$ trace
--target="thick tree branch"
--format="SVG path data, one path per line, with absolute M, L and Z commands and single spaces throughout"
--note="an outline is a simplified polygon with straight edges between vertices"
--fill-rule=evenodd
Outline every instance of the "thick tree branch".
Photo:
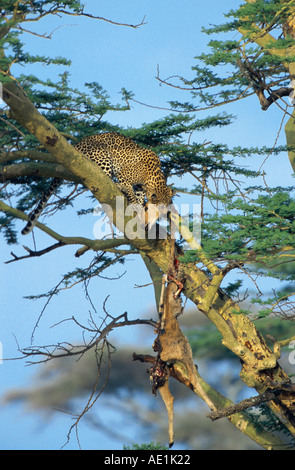
M 31 149 L 33 150 L 24 150 L 10 151 L 4 152 L 6 151 L 0 150 L 0 164 L 6 164 L 17 160 L 28 159 L 33 160 L 50 163 L 56 163 L 56 160 L 54 158 L 50 153 L 44 152 L 37 150 Z
M 8 165 L 0 165 L 0 180 L 4 182 L 10 180 L 20 177 L 29 176 L 47 178 L 51 178 L 55 177 L 60 179 L 74 182 L 81 183 L 81 180 L 77 177 L 64 168 L 62 165 L 50 163 L 23 162 L 25 163 L 19 163 Z
M 285 87 L 281 87 L 271 92 L 267 99 L 264 95 L 262 89 L 260 100 L 262 110 L 267 110 L 271 104 L 275 103 L 277 100 L 283 97 L 289 96 L 292 90 L 291 88 Z M 263 94 L 263 99 L 262 97 Z

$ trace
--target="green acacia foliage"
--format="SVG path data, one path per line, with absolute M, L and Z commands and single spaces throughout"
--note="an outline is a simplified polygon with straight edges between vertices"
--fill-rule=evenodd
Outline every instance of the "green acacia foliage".
M 243 2 L 237 10 L 232 10 L 224 16 L 228 19 L 226 23 L 202 29 L 211 38 L 208 44 L 209 51 L 195 57 L 196 62 L 192 69 L 194 77 L 190 79 L 179 77 L 180 84 L 192 91 L 192 95 L 197 102 L 187 103 L 172 102 L 173 108 L 189 111 L 205 108 L 209 108 L 243 99 L 259 92 L 265 95 L 264 103 L 260 102 L 262 109 L 267 109 L 269 105 L 278 99 L 290 94 L 289 84 L 291 79 L 288 63 L 291 67 L 295 59 L 294 38 L 289 36 L 288 31 L 282 34 L 286 29 L 286 23 L 294 14 L 294 7 L 291 1 L 284 2 L 275 0 L 250 2 Z M 243 36 L 237 35 L 237 31 L 243 32 Z M 222 33 L 222 39 L 218 38 Z
M 261 194 L 251 200 L 244 200 L 240 198 L 226 203 L 227 214 L 218 215 L 209 215 L 203 229 L 203 245 L 210 257 L 223 261 L 232 259 L 243 262 L 254 260 L 266 264 L 275 264 L 281 260 L 282 251 L 287 247 L 292 247 L 294 242 L 295 226 L 294 214 L 295 208 L 295 202 L 287 192 L 282 192 L 282 188 L 273 189 L 272 194 Z

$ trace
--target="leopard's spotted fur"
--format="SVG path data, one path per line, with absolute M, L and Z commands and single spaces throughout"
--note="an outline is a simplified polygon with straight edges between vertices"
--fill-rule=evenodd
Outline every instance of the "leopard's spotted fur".
M 87 137 L 77 144 L 75 148 L 91 159 L 95 161 L 109 177 L 115 178 L 118 182 L 119 189 L 125 194 L 130 203 L 143 202 L 142 197 L 138 187 L 141 186 L 146 196 L 148 203 L 170 205 L 172 194 L 171 188 L 167 186 L 163 173 L 161 171 L 160 161 L 157 155 L 152 151 L 138 145 L 129 138 L 116 133 L 104 133 Z M 137 195 L 134 191 L 135 186 L 137 190 Z
M 109 132 L 90 136 L 83 139 L 74 147 L 79 151 L 89 158 L 95 161 L 108 176 L 115 179 L 119 188 L 126 196 L 129 203 L 138 203 L 143 204 L 146 196 L 147 203 L 169 205 L 172 197 L 172 189 L 166 184 L 166 180 L 161 170 L 160 161 L 157 155 L 152 151 L 138 145 L 130 139 L 120 134 Z M 32 213 L 26 226 L 22 231 L 23 235 L 29 233 L 33 228 L 37 220 L 48 200 L 58 185 L 58 181 L 55 177 L 49 191 L 42 198 L 36 209 Z

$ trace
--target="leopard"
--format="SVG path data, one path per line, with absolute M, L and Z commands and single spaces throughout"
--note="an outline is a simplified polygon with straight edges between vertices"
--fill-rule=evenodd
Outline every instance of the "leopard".
M 169 206 L 172 200 L 173 192 L 170 186 L 167 185 L 166 179 L 162 171 L 160 159 L 157 154 L 150 149 L 143 147 L 136 143 L 130 138 L 115 132 L 106 132 L 85 137 L 75 145 L 75 149 L 94 162 L 101 168 L 103 172 L 115 182 L 118 188 L 125 196 L 129 204 L 138 204 L 143 206 L 146 204 L 153 204 L 157 206 Z M 28 234 L 34 227 L 47 202 L 61 182 L 56 178 L 54 178 L 47 192 L 44 193 L 36 209 L 31 213 L 27 224 L 21 233 L 24 235 Z

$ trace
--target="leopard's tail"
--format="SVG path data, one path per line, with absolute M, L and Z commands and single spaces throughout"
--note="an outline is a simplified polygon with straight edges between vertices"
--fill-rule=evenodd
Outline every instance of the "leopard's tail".
M 22 235 L 26 235 L 32 231 L 47 202 L 54 193 L 57 188 L 61 183 L 61 180 L 57 178 L 53 178 L 52 182 L 50 186 L 46 192 L 44 193 L 37 206 L 31 213 L 29 216 L 28 222 L 21 232 Z

